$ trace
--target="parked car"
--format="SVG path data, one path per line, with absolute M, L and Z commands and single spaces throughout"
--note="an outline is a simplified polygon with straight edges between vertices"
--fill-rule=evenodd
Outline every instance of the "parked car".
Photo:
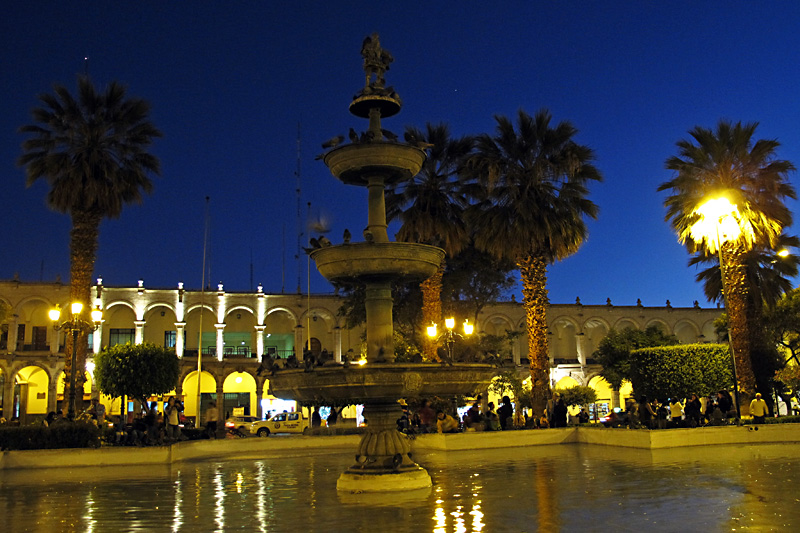
M 267 437 L 272 433 L 303 433 L 309 425 L 309 420 L 303 417 L 301 413 L 297 412 L 286 412 L 277 414 L 268 420 L 262 420 L 256 421 L 250 424 L 249 429 L 250 433 L 263 437 Z
M 620 409 L 616 408 L 598 420 L 598 421 L 606 427 L 623 427 L 628 425 L 629 421 L 629 417 L 627 412 L 619 410 Z
M 259 418 L 255 416 L 232 416 L 225 421 L 225 427 L 227 431 L 231 431 L 236 433 L 245 434 L 247 433 L 250 424 L 259 420 Z

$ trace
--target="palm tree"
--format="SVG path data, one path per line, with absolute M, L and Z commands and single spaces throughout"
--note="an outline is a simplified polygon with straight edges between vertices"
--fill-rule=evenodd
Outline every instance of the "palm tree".
M 752 140 L 758 123 L 742 124 L 721 120 L 713 130 L 697 126 L 689 132 L 693 140 L 677 141 L 678 155 L 667 159 L 665 167 L 675 173 L 673 179 L 662 184 L 657 190 L 672 192 L 664 202 L 667 209 L 666 217 L 690 253 L 710 255 L 719 252 L 724 267 L 722 275 L 733 351 L 736 356 L 736 369 L 740 390 L 747 395 L 754 394 L 755 382 L 752 358 L 758 347 L 760 316 L 760 299 L 752 296 L 753 277 L 748 278 L 748 258 L 752 264 L 751 250 L 764 251 L 777 249 L 784 228 L 792 224 L 792 214 L 783 201 L 787 198 L 796 198 L 795 191 L 787 177 L 795 168 L 789 161 L 776 159 L 776 153 L 779 143 L 775 140 Z M 700 235 L 694 226 L 703 219 L 698 210 L 710 199 L 725 196 L 737 211 L 731 218 L 740 236 L 721 242 L 718 235 Z
M 78 81 L 77 99 L 62 85 L 54 85 L 54 94 L 41 94 L 38 98 L 43 105 L 31 110 L 35 124 L 20 127 L 20 133 L 31 135 L 21 144 L 23 152 L 17 163 L 25 168 L 27 187 L 43 178 L 51 186 L 47 196 L 47 205 L 55 211 L 70 215 L 72 223 L 70 238 L 70 300 L 82 303 L 86 314 L 91 310 L 90 290 L 98 241 L 99 227 L 102 218 L 117 218 L 125 204 L 142 202 L 142 193 L 148 193 L 153 189 L 148 173 L 160 174 L 159 160 L 147 151 L 155 138 L 162 134 L 148 119 L 150 105 L 142 99 L 126 98 L 126 88 L 118 82 L 111 82 L 103 92 L 98 92 L 88 78 L 82 76 Z M 84 368 L 87 349 L 87 330 L 78 335 L 77 368 Z M 77 372 L 76 389 L 83 390 L 84 372 Z M 67 357 L 65 371 L 70 374 L 71 361 Z M 67 352 L 71 350 L 71 336 L 67 336 Z
M 427 158 L 418 174 L 387 192 L 387 216 L 389 220 L 397 219 L 403 222 L 396 237 L 399 241 L 429 244 L 443 248 L 450 257 L 457 254 L 467 243 L 469 233 L 465 224 L 463 214 L 468 202 L 460 190 L 458 171 L 465 157 L 472 150 L 473 141 L 470 137 L 452 138 L 446 124 L 434 125 L 427 123 L 425 133 L 414 127 L 407 128 L 405 137 L 430 145 Z M 446 261 L 443 260 L 437 272 L 421 284 L 423 296 L 423 324 L 441 323 L 442 315 L 441 293 Z M 435 342 L 423 336 L 423 357 L 427 360 L 438 360 Z
M 548 297 L 546 285 L 547 266 L 576 252 L 588 235 L 584 217 L 596 218 L 599 208 L 588 199 L 588 182 L 602 180 L 601 174 L 592 163 L 595 157 L 592 149 L 574 142 L 577 129 L 565 120 L 552 127 L 550 111 L 542 110 L 532 117 L 520 109 L 517 116 L 516 126 L 505 116 L 495 116 L 497 127 L 495 136 L 485 134 L 477 137 L 475 154 L 470 158 L 467 165 L 471 180 L 469 195 L 477 199 L 470 216 L 475 232 L 476 246 L 498 258 L 514 261 L 519 270 L 523 288 L 523 306 L 526 313 L 533 407 L 540 414 L 550 396 L 549 375 L 550 368 L 546 316 Z
M 747 280 L 752 304 L 760 308 L 772 308 L 782 297 L 794 287 L 792 279 L 797 276 L 800 263 L 800 256 L 793 254 L 784 255 L 783 251 L 792 248 L 800 248 L 800 241 L 799 237 L 782 234 L 778 239 L 778 249 L 755 247 L 748 251 L 745 258 Z M 697 251 L 689 262 L 689 266 L 710 265 L 696 275 L 696 281 L 703 283 L 704 293 L 709 302 L 723 302 L 722 280 L 720 271 L 718 254 L 709 254 L 707 248 Z

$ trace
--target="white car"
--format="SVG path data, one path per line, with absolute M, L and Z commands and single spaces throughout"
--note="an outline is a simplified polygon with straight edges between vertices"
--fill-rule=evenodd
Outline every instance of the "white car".
M 259 420 L 258 417 L 252 416 L 233 416 L 225 421 L 226 430 L 236 432 L 243 434 L 251 423 Z
M 251 423 L 249 427 L 250 433 L 263 437 L 267 437 L 272 433 L 303 433 L 309 424 L 309 420 L 303 417 L 301 413 L 295 412 L 285 412 L 277 414 L 268 420 L 262 420 Z

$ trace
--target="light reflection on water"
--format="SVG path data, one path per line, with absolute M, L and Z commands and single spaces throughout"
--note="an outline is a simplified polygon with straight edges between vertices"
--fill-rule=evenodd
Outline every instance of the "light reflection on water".
M 0 531 L 81 531 L 259 531 L 263 532 L 298 531 L 458 532 L 529 531 L 730 531 L 800 531 L 800 507 L 796 493 L 800 472 L 800 460 L 794 446 L 692 448 L 654 452 L 569 445 L 470 452 L 430 453 L 415 457 L 432 475 L 435 487 L 408 494 L 341 494 L 336 491 L 336 478 L 351 463 L 348 455 L 276 458 L 251 461 L 210 461 L 158 468 L 129 467 L 0 472 Z

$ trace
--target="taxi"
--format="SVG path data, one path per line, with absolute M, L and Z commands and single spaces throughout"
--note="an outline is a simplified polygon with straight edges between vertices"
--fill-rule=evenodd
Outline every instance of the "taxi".
M 309 420 L 303 417 L 301 413 L 297 412 L 285 412 L 277 414 L 268 420 L 262 420 L 256 421 L 250 424 L 249 429 L 250 433 L 262 437 L 267 437 L 272 433 L 303 433 L 309 425 Z

